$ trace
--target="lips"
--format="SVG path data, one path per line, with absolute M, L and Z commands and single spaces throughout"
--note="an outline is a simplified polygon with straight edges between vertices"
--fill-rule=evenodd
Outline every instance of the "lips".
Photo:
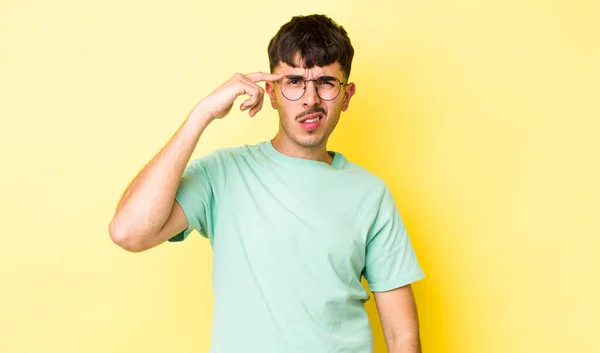
M 319 113 L 315 113 L 305 116 L 298 120 L 299 125 L 306 131 L 313 131 L 317 129 L 320 125 L 323 118 L 323 114 Z
M 318 112 L 317 112 L 305 116 L 298 120 L 298 122 L 303 123 L 307 121 L 308 120 L 312 120 L 318 118 L 322 118 L 322 114 Z

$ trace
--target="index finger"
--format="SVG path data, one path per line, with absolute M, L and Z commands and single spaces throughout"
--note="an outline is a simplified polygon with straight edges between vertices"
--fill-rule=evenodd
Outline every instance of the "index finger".
M 249 74 L 245 75 L 248 79 L 252 80 L 255 83 L 262 81 L 275 81 L 283 78 L 285 74 L 281 73 L 277 74 L 272 74 L 261 72 L 256 72 Z

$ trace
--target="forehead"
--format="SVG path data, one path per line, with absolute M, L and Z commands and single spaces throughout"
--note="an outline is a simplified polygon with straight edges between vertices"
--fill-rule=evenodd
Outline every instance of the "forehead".
M 296 67 L 289 66 L 288 64 L 281 62 L 275 69 L 275 73 L 283 73 L 286 75 L 296 75 L 301 76 L 308 79 L 317 78 L 323 76 L 331 76 L 335 77 L 342 78 L 342 73 L 341 68 L 338 62 L 335 62 L 329 65 L 320 67 L 321 66 L 314 66 L 311 68 L 307 68 L 300 65 Z

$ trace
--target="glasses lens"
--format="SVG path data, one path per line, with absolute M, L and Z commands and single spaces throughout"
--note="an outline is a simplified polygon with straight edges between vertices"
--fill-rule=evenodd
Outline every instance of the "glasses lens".
M 324 77 L 320 78 L 316 81 L 317 91 L 320 98 L 324 100 L 331 100 L 337 97 L 340 91 L 341 86 L 340 82 L 336 79 L 332 77 Z
M 333 100 L 340 94 L 341 84 L 335 77 L 322 77 L 315 81 L 315 87 L 320 98 L 324 100 Z M 298 100 L 305 94 L 305 81 L 299 78 L 284 78 L 281 82 L 281 89 L 283 94 L 287 99 L 293 101 Z
M 303 80 L 294 78 L 284 78 L 282 81 L 282 85 L 281 87 L 283 95 L 289 100 L 297 100 L 301 98 L 304 93 L 305 88 L 305 84 Z

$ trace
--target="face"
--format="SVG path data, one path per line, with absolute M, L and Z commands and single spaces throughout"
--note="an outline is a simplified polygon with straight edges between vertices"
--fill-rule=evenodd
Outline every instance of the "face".
M 289 148 L 302 148 L 306 149 L 325 148 L 328 138 L 337 125 L 341 112 L 346 111 L 351 98 L 355 92 L 355 83 L 349 83 L 341 86 L 340 94 L 334 99 L 327 101 L 320 98 L 317 94 L 315 81 L 306 82 L 306 89 L 303 96 L 295 101 L 291 101 L 283 96 L 280 83 L 272 82 L 267 82 L 265 88 L 270 97 L 272 107 L 278 110 L 280 121 L 280 125 L 277 138 Z M 282 73 L 286 76 L 299 76 L 309 80 L 325 76 L 337 77 L 341 82 L 346 82 L 338 62 L 322 67 L 314 67 L 310 69 L 299 67 L 294 68 L 282 62 L 273 73 Z

